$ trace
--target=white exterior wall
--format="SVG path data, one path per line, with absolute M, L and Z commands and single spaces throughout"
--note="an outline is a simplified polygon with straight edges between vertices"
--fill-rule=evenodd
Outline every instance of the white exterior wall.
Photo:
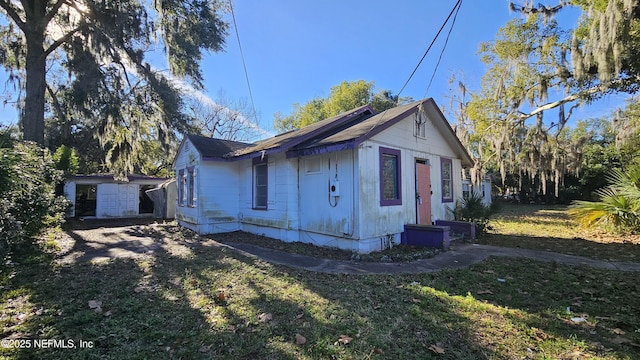
M 180 199 L 176 199 L 175 216 L 180 225 L 191 229 L 201 234 L 215 233 L 236 231 L 240 229 L 238 220 L 239 208 L 238 200 L 239 196 L 238 184 L 239 180 L 239 164 L 235 162 L 213 161 L 202 161 L 200 155 L 187 139 L 176 159 L 175 166 L 177 181 L 176 185 L 180 187 L 179 171 L 183 170 L 186 175 L 188 167 L 193 167 L 195 172 L 194 190 L 196 197 L 194 207 L 186 204 L 178 204 Z
M 80 178 L 66 181 L 64 185 L 64 195 L 66 199 L 70 201 L 71 205 L 66 214 L 67 217 L 75 217 L 76 185 L 96 185 L 96 218 L 124 218 L 142 216 L 139 213 L 139 206 L 140 186 L 145 185 L 152 185 L 157 186 L 166 180 L 133 180 L 129 182 L 118 182 L 114 180 L 94 178 L 89 177 L 84 179 Z
M 239 189 L 238 185 L 239 179 L 239 164 L 234 162 L 214 162 L 202 162 L 196 169 L 196 192 L 198 196 L 196 203 L 199 219 L 203 229 L 203 233 L 215 233 L 236 231 L 240 229 L 239 224 Z
M 454 151 L 429 120 L 426 124 L 426 139 L 414 136 L 415 115 L 411 115 L 368 140 L 355 149 L 288 159 L 284 153 L 267 155 L 267 209 L 254 209 L 253 159 L 247 159 L 231 162 L 200 161 L 199 155 L 192 146 L 184 146 L 176 159 L 176 172 L 191 166 L 196 170 L 196 192 L 198 197 L 195 207 L 177 206 L 176 217 L 180 224 L 202 234 L 240 230 L 289 242 L 298 241 L 324 246 L 337 247 L 363 253 L 379 250 L 400 243 L 404 225 L 416 223 L 415 163 L 418 158 L 431 164 L 432 220 L 450 218 L 447 208 L 454 207 L 454 202 L 442 203 L 440 158 L 452 159 L 452 181 L 454 201 L 462 196 L 461 163 Z M 401 151 L 401 167 L 402 205 L 380 206 L 380 179 L 379 150 L 380 146 Z M 331 194 L 329 189 L 332 184 L 339 186 L 338 194 Z
M 473 186 L 469 180 L 462 180 L 462 184 L 467 186 L 470 192 L 472 191 L 483 199 L 483 205 L 490 206 L 492 202 L 492 183 L 490 177 L 485 177 L 478 186 Z
M 455 174 L 461 174 L 461 160 L 457 159 L 453 150 L 429 120 L 426 124 L 426 138 L 414 137 L 415 115 L 410 116 L 361 144 L 359 148 L 360 175 L 359 210 L 360 227 L 359 238 L 370 247 L 386 247 L 400 242 L 400 235 L 404 230 L 404 224 L 416 224 L 415 175 L 415 159 L 426 160 L 431 166 L 430 176 L 432 193 L 431 199 L 432 220 L 451 218 L 446 209 L 454 207 L 454 202 L 442 203 L 440 158 L 444 157 L 452 160 L 453 188 L 454 201 L 461 196 L 461 178 Z M 401 151 L 401 167 L 402 205 L 380 206 L 380 179 L 379 150 L 380 146 Z
M 359 226 L 357 216 L 357 195 L 359 191 L 359 182 L 353 178 L 358 175 L 357 156 L 355 150 L 346 150 L 332 153 L 310 156 L 299 157 L 300 165 L 299 185 L 300 197 L 300 241 L 323 246 L 336 247 L 356 251 L 360 251 L 358 239 Z M 338 186 L 336 192 L 330 193 L 330 185 Z
M 253 209 L 253 163 L 251 159 L 242 160 L 238 162 L 239 170 L 239 180 L 233 184 L 239 184 L 239 213 L 240 227 L 244 231 L 279 239 L 288 242 L 299 241 L 298 189 L 297 166 L 298 158 L 286 159 L 284 152 L 268 156 L 267 183 L 267 209 Z
M 176 185 L 179 189 L 181 185 L 180 171 L 187 172 L 187 167 L 193 166 L 197 172 L 195 184 L 198 198 L 200 196 L 200 192 L 198 188 L 201 179 L 205 179 L 201 174 L 202 170 L 200 154 L 187 138 L 182 145 L 175 161 L 175 167 Z M 203 227 L 205 224 L 200 218 L 199 208 L 200 202 L 197 198 L 195 208 L 180 204 L 180 199 L 176 198 L 176 219 L 181 226 L 191 229 L 201 234 L 207 233 Z
M 76 183 L 73 181 L 65 181 L 63 189 L 64 194 L 65 198 L 69 201 L 70 205 L 65 214 L 66 217 L 75 217 L 75 212 L 76 190 Z

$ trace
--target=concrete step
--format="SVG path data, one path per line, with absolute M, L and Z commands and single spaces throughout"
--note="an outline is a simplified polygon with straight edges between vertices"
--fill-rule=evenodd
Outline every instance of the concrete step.
M 449 239 L 451 244 L 461 244 L 465 243 L 465 238 L 464 234 L 460 234 L 451 232 L 449 232 Z

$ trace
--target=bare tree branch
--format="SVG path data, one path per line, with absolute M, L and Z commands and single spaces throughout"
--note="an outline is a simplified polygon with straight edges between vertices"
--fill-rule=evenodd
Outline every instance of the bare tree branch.
M 83 27 L 85 26 L 85 23 L 81 24 L 81 25 L 70 31 L 63 36 L 52 43 L 44 52 L 42 56 L 46 58 L 61 45 L 68 41 L 69 39 Z
M 516 116 L 518 120 L 525 120 L 547 110 L 555 108 L 563 104 L 570 102 L 575 101 L 585 96 L 593 95 L 599 93 L 605 92 L 612 88 L 613 82 L 608 82 L 606 83 L 600 84 L 574 94 L 569 95 L 563 98 L 556 101 L 550 102 L 538 107 L 532 111 L 527 113 L 521 112 Z
M 58 0 L 53 6 L 50 10 L 45 16 L 43 20 L 43 25 L 46 29 L 46 27 L 52 19 L 55 16 L 62 5 L 67 4 L 69 5 L 66 0 Z
M 5 0 L 0 0 L 0 8 L 1 8 L 6 11 L 7 15 L 14 21 L 23 32 L 26 32 L 26 24 L 20 17 L 18 13 L 14 7 L 13 7 L 9 1 Z
M 62 131 L 63 140 L 66 140 L 69 135 L 70 135 L 69 122 L 68 118 L 63 110 L 61 105 L 55 93 L 48 83 L 46 85 L 46 89 L 50 96 L 52 100 L 53 105 L 55 112 L 60 120 L 64 123 L 64 131 Z

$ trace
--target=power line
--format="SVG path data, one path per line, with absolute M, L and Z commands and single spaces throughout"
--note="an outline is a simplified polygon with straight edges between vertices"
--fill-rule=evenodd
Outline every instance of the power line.
M 444 44 L 433 72 L 429 82 L 427 88 L 423 97 L 427 98 L 426 97 L 431 85 L 436 73 L 449 40 L 450 36 L 455 24 L 457 17 L 459 11 L 461 6 L 461 1 L 459 1 L 460 6 L 458 6 L 454 16 Z
M 234 28 L 238 44 L 245 75 L 252 107 L 253 113 L 256 123 L 258 122 L 256 108 L 255 110 L 255 105 L 253 97 L 249 78 L 245 60 L 243 53 L 237 25 L 233 7 L 232 0 L 229 0 L 230 9 L 234 26 Z
M 442 25 L 432 41 L 422 57 L 416 66 L 413 71 L 400 90 L 397 95 L 399 97 L 402 92 L 408 84 L 414 75 L 424 59 L 437 39 L 449 20 L 461 3 L 462 0 L 458 0 L 452 9 L 450 13 Z

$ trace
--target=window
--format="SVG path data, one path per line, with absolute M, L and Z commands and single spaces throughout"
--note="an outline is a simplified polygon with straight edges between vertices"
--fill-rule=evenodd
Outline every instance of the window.
M 468 198 L 470 197 L 470 184 L 468 183 L 463 183 L 462 186 L 462 192 L 463 198 L 467 199 Z
M 381 147 L 379 150 L 380 160 L 380 206 L 398 205 L 402 205 L 401 178 L 401 152 L 397 150 Z
M 186 202 L 186 179 L 184 169 L 178 171 L 177 185 L 178 189 L 178 205 L 180 206 L 184 206 Z
M 414 131 L 414 135 L 417 137 L 422 138 L 426 138 L 426 118 L 425 114 L 421 111 L 418 111 L 416 114 Z
M 305 162 L 306 164 L 306 173 L 309 174 L 320 174 L 321 172 L 321 158 L 319 157 L 314 157 L 310 158 L 307 158 Z
M 187 177 L 186 181 L 187 193 L 187 205 L 191 207 L 195 206 L 196 195 L 195 188 L 195 168 L 191 167 L 187 169 Z
M 253 207 L 256 209 L 267 209 L 268 193 L 268 164 L 267 157 L 265 156 L 262 158 L 253 158 L 253 187 L 254 191 L 253 195 Z
M 442 202 L 453 202 L 453 192 L 452 161 L 451 159 L 441 158 L 441 168 L 442 190 Z

